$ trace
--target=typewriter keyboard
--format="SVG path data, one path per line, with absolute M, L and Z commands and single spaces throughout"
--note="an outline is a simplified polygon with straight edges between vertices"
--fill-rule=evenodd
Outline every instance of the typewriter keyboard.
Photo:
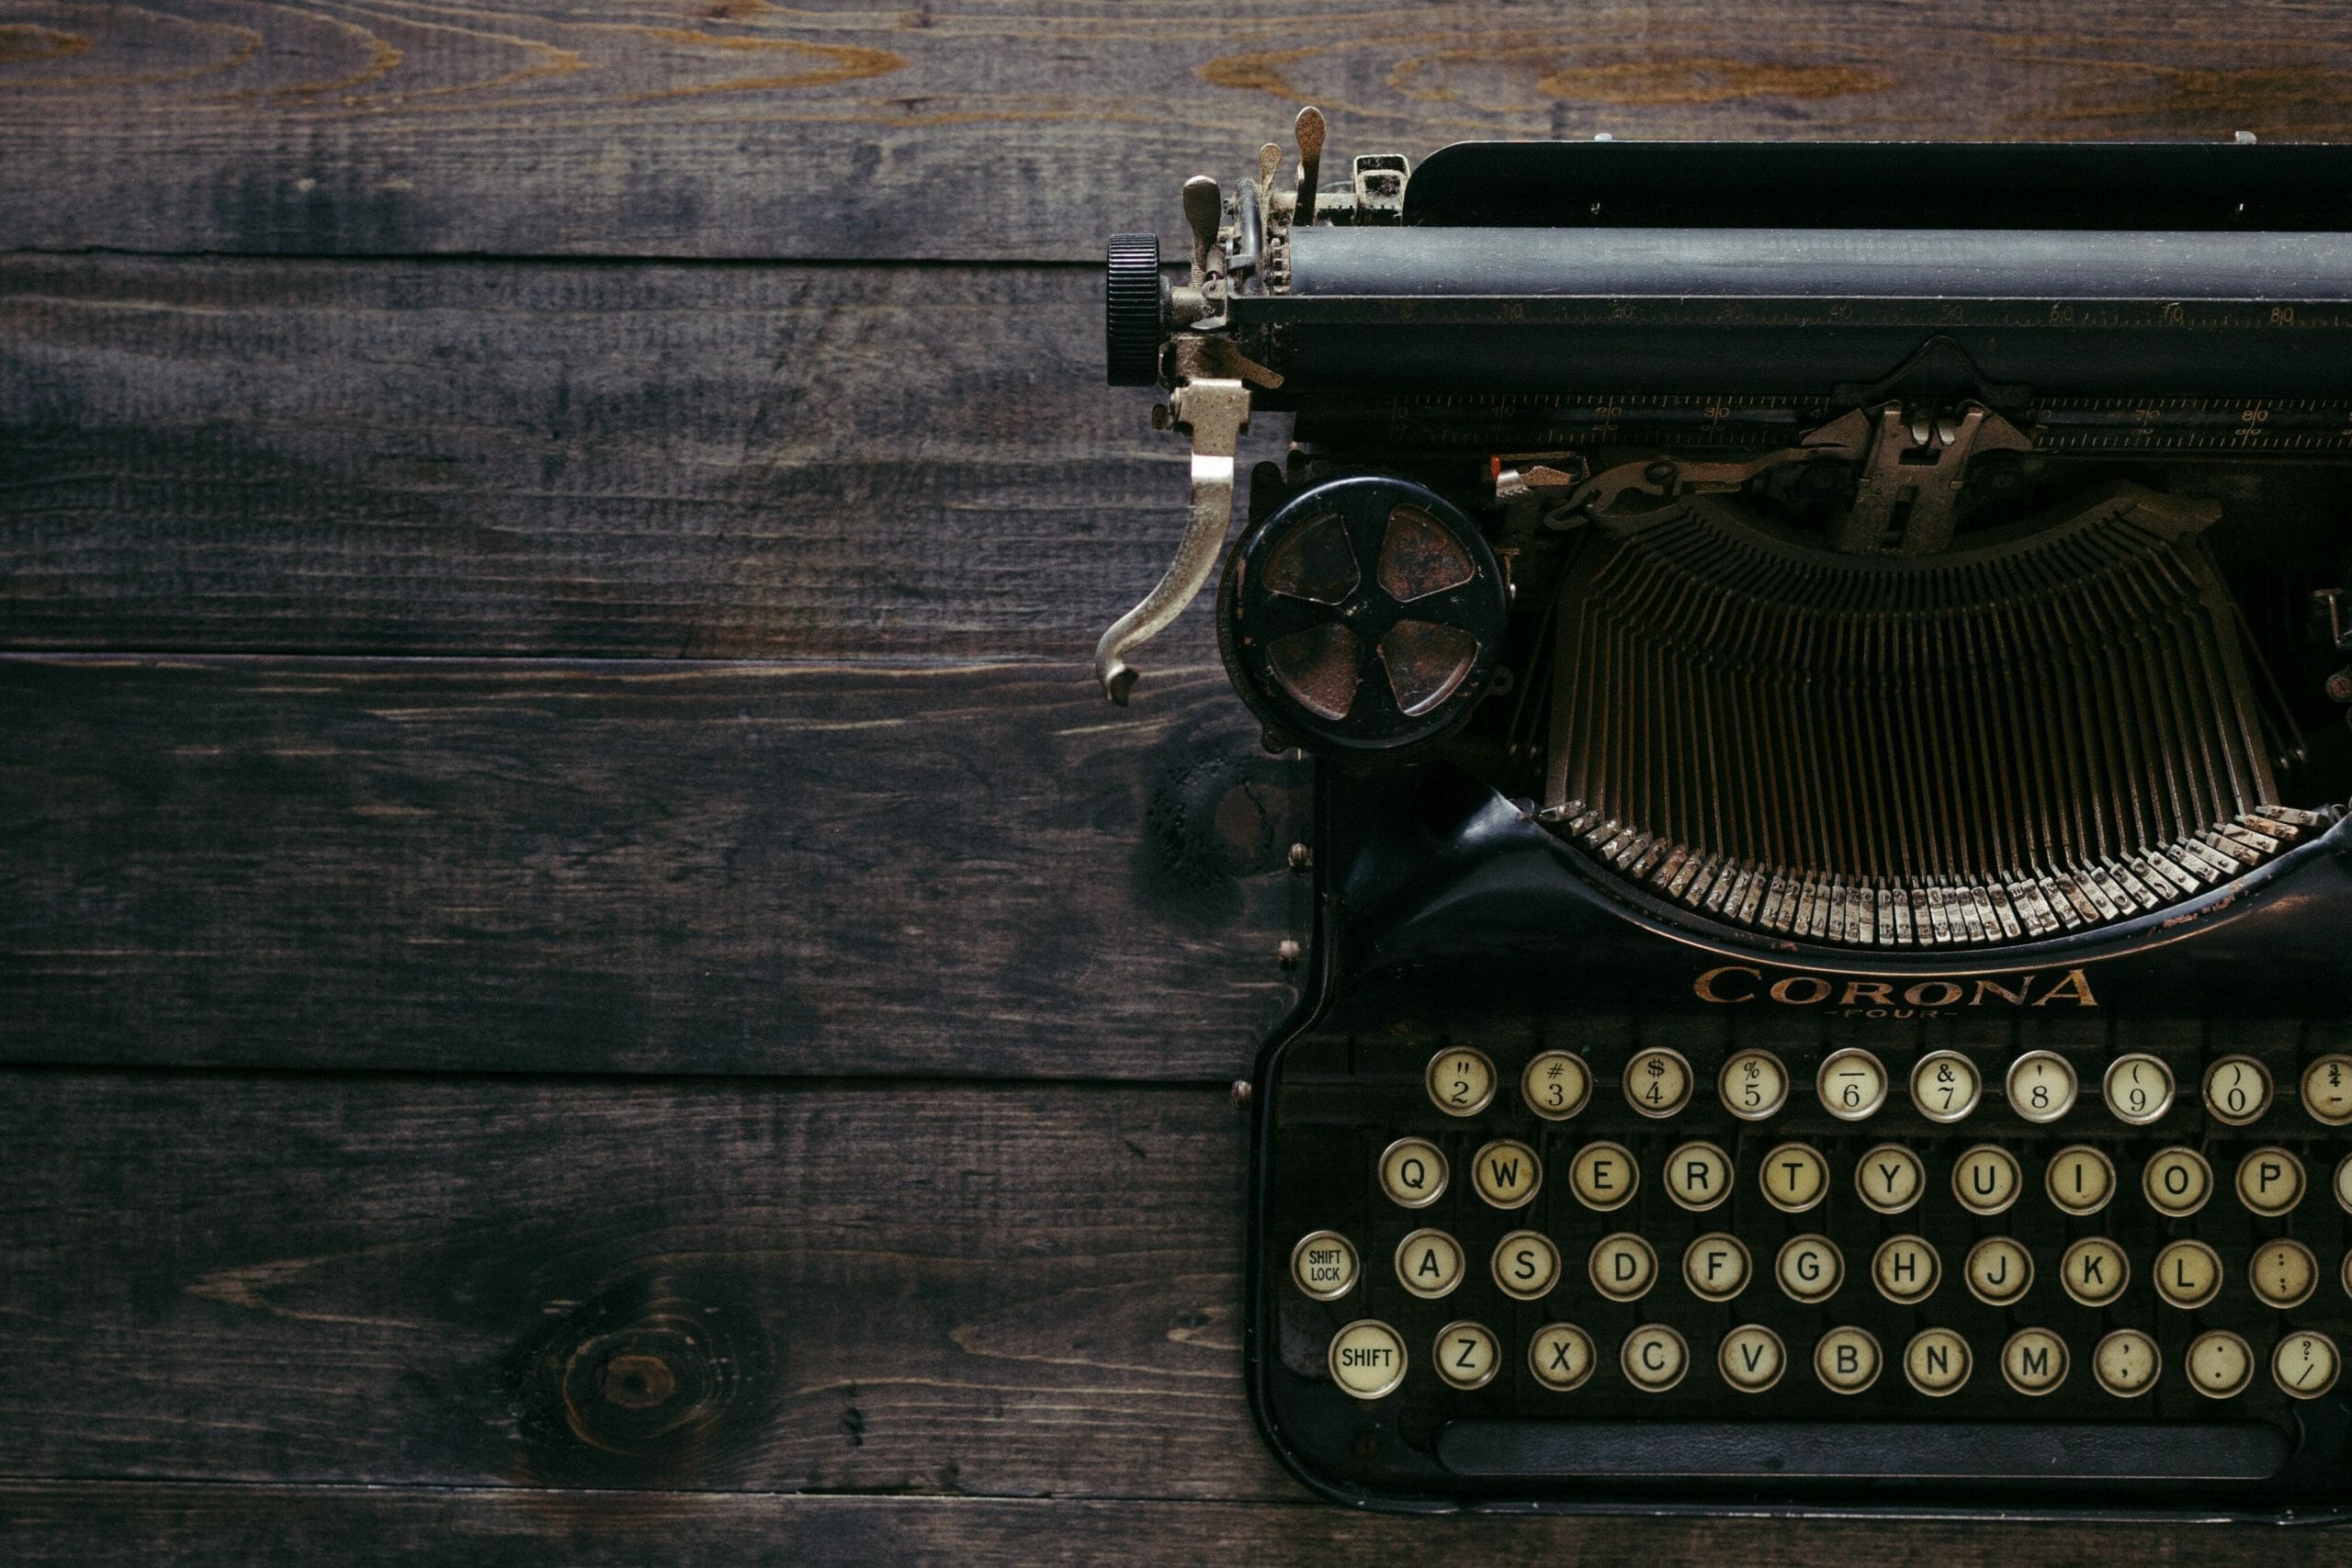
M 1611 1028 L 1603 1038 L 1308 1036 L 1289 1044 L 1275 1063 L 1261 1235 L 1279 1377 L 1386 1414 L 1402 1441 L 1475 1472 L 1484 1461 L 1475 1437 L 1557 1421 L 2056 1422 L 2294 1431 L 2298 1414 L 2344 1387 L 2352 1324 L 2352 1043 L 2301 1026 L 2052 1023 L 1984 1029 L 1978 1037 L 1676 1036 L 1666 1028 Z

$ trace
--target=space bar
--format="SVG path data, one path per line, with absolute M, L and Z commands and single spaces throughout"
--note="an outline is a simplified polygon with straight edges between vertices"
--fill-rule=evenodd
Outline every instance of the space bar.
M 2289 1444 L 2277 1429 L 2258 1424 L 2160 1426 L 2073 1424 L 1758 1422 L 1714 1424 L 1466 1419 L 1449 1422 L 1438 1434 L 1437 1457 L 1447 1469 L 1463 1476 L 1848 1477 L 2012 1480 L 2034 1479 L 2259 1480 L 2275 1474 L 2290 1458 Z

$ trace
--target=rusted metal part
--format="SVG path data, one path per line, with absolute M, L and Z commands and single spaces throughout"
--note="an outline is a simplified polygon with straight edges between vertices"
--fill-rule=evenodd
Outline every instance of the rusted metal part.
M 1921 413 L 1894 401 L 1852 412 L 1806 435 L 1800 443 L 1744 462 L 1692 461 L 1662 457 L 1619 464 L 1591 478 L 1569 496 L 1567 506 L 1605 514 L 1632 492 L 1661 497 L 1736 491 L 1777 467 L 1826 460 L 1859 463 L 1862 469 L 1855 501 L 1837 528 L 1836 547 L 1851 553 L 1933 554 L 1948 546 L 1955 527 L 1957 502 L 1971 458 L 1983 450 L 2030 450 L 2030 439 L 2000 415 L 1972 400 L 1947 413 Z M 1531 469 L 1519 475 L 1527 489 L 1539 488 Z
M 1638 492 L 1663 499 L 1690 494 L 1735 492 L 1758 477 L 1775 468 L 1826 459 L 1852 460 L 1860 456 L 1859 448 L 1831 445 L 1786 447 L 1746 462 L 1682 461 L 1668 457 L 1649 457 L 1618 465 L 1590 478 L 1569 492 L 1566 508 L 1602 515 L 1613 511 L 1627 495 Z M 1521 472 L 1529 489 L 1557 485 L 1556 470 L 1537 468 Z
M 1854 553 L 1881 552 L 1917 557 L 1935 553 L 1949 546 L 1956 526 L 1958 502 L 1971 458 L 1983 450 L 2030 450 L 2031 439 L 1979 402 L 1969 401 L 1950 412 L 1906 410 L 1899 401 L 1849 413 L 1820 433 L 1825 441 L 1850 446 L 1857 434 L 1866 435 L 1868 450 L 1857 496 L 1836 535 L 1836 547 Z
M 1186 382 L 1208 379 L 1235 379 L 1270 389 L 1283 386 L 1283 377 L 1247 356 L 1230 338 L 1203 334 L 1188 334 L 1176 338 L 1171 345 L 1172 358 L 1179 379 Z
M 1389 152 L 1357 154 L 1352 164 L 1353 218 L 1357 224 L 1391 225 L 1401 223 L 1411 164 L 1404 155 Z

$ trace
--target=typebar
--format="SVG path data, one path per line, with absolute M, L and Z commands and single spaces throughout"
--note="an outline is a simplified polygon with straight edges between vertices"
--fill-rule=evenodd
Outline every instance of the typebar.
M 1491 1419 L 1450 1421 L 1439 1433 L 1437 1457 L 1453 1472 L 1466 1476 L 1589 1475 L 1676 1477 L 1738 1476 L 2001 1480 L 2048 1479 L 2253 1481 L 2269 1478 L 2286 1463 L 2290 1447 L 2277 1428 L 2256 1423 L 2152 1426 L 2078 1424 L 1767 1422 L 1735 1425 Z

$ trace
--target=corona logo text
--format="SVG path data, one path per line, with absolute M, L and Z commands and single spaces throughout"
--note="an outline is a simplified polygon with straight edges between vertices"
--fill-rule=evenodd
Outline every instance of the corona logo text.
M 1708 969 L 1693 981 L 1693 993 L 1702 1001 L 1722 1006 L 1762 1002 L 1790 1006 L 1826 1006 L 1867 1016 L 1914 1017 L 1956 1009 L 1988 1006 L 2035 1009 L 2052 1007 L 2094 1008 L 2099 1005 L 2086 969 L 1988 976 L 1871 979 L 1798 973 L 1776 974 L 1756 965 L 1732 964 Z

